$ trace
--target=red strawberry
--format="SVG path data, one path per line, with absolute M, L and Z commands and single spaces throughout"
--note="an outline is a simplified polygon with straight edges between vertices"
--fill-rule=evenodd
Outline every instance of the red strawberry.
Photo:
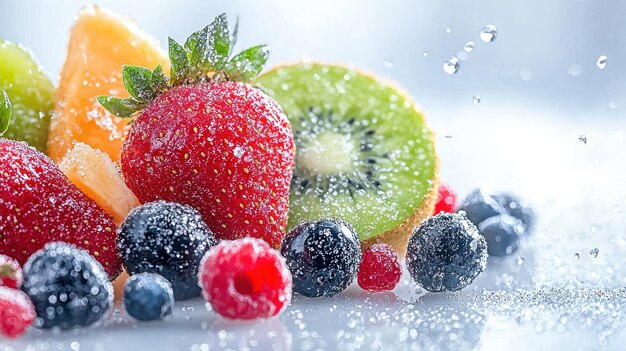
M 120 272 L 120 261 L 115 249 L 116 227 L 109 215 L 71 183 L 55 164 L 45 155 L 24 143 L 0 138 L 0 253 L 13 257 L 22 265 L 29 256 L 51 241 L 62 241 L 83 247 L 98 259 L 112 279 Z
M 288 196 L 294 158 L 294 142 L 289 122 L 277 103 L 257 88 L 245 82 L 260 72 L 267 58 L 268 50 L 264 45 L 248 49 L 229 59 L 230 52 L 235 40 L 229 34 L 225 15 L 221 15 L 210 25 L 189 37 L 183 48 L 170 38 L 169 47 L 172 69 L 169 83 L 159 67 L 152 71 L 134 66 L 125 66 L 123 71 L 124 83 L 132 98 L 98 97 L 99 101 L 114 114 L 128 117 L 140 112 L 124 144 L 121 157 L 122 171 L 129 187 L 143 203 L 160 199 L 186 204 L 197 208 L 212 231 L 221 239 L 234 239 L 250 236 L 264 239 L 274 248 L 279 247 L 285 234 L 288 209 Z

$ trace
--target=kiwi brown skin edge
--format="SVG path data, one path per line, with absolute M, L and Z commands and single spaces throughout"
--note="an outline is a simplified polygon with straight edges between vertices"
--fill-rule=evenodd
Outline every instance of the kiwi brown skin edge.
M 363 250 L 367 249 L 372 245 L 378 243 L 385 243 L 391 246 L 398 254 L 402 258 L 405 254 L 409 237 L 413 232 L 414 228 L 418 226 L 425 220 L 432 216 L 438 197 L 439 175 L 439 159 L 436 152 L 435 135 L 431 129 L 431 140 L 434 152 L 434 176 L 431 187 L 419 207 L 414 210 L 414 212 L 401 223 L 394 228 L 376 236 L 366 240 L 361 240 L 361 245 Z M 293 66 L 304 64 L 335 66 L 339 66 L 347 68 L 381 83 L 392 87 L 409 102 L 423 119 L 425 125 L 427 125 L 425 116 L 417 107 L 416 103 L 408 93 L 396 84 L 387 80 L 383 80 L 373 74 L 339 63 L 326 63 L 318 61 L 303 61 L 276 65 L 263 74 L 283 68 Z

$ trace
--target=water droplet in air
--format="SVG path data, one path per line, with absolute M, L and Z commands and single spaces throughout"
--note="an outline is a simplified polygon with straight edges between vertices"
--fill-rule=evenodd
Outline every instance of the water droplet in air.
M 578 140 L 584 144 L 586 144 L 588 140 L 586 135 L 582 134 L 581 134 L 578 139 Z
M 386 70 L 390 70 L 393 69 L 394 65 L 393 62 L 385 60 L 384 62 L 383 60 L 383 66 Z
M 480 36 L 481 40 L 482 40 L 487 43 L 495 41 L 497 37 L 497 31 L 495 26 L 493 25 L 486 25 L 481 31 Z
M 425 51 L 422 53 L 424 57 L 427 57 L 428 55 L 428 51 Z
M 465 44 L 464 49 L 464 51 L 468 53 L 470 53 L 474 50 L 475 46 L 475 43 L 473 41 L 469 41 Z
M 238 146 L 233 149 L 233 153 L 235 157 L 239 158 L 243 155 L 244 151 L 241 147 Z
M 596 64 L 599 69 L 605 69 L 608 63 L 608 57 L 605 55 L 601 55 L 597 60 Z
M 479 104 L 481 102 L 481 98 L 480 95 L 477 95 L 473 96 L 472 100 L 474 104 Z
M 458 58 L 453 56 L 448 61 L 444 62 L 443 67 L 443 69 L 446 74 L 452 75 L 457 73 L 460 67 L 459 59 Z
M 570 65 L 568 70 L 568 74 L 574 77 L 575 77 L 579 76 L 582 72 L 582 66 L 578 64 L 574 64 Z
M 80 349 L 80 343 L 76 341 L 72 341 L 70 344 L 70 348 L 74 351 L 79 351 Z
M 446 33 L 449 33 L 447 34 L 451 33 L 451 28 L 447 28 L 445 29 Z
M 579 253 L 575 253 L 573 257 L 573 258 L 575 261 L 579 260 L 580 256 L 580 255 Z
M 520 72 L 520 76 L 522 80 L 528 81 L 532 79 L 533 75 L 532 69 L 528 68 L 523 68 Z
M 597 257 L 599 253 L 599 249 L 596 247 L 597 248 L 593 248 L 590 252 L 590 256 L 593 258 L 596 258 Z

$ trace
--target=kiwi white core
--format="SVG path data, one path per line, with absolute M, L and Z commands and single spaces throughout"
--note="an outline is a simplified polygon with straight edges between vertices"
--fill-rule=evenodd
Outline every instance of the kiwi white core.
M 355 146 L 349 135 L 343 135 L 328 131 L 321 134 L 306 147 L 297 154 L 297 165 L 308 170 L 313 174 L 324 175 L 333 175 L 345 173 L 353 170 L 355 160 L 358 156 L 355 151 Z

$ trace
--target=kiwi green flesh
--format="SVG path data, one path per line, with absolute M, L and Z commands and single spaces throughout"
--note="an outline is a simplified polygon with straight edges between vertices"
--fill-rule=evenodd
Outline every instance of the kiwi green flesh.
M 0 39 L 0 89 L 5 89 L 13 105 L 12 121 L 8 131 L 2 136 L 11 139 L 24 141 L 45 153 L 47 142 L 50 119 L 54 108 L 55 87 L 47 75 L 40 67 L 28 50 L 19 45 Z
M 290 193 L 289 228 L 304 220 L 314 220 L 324 217 L 337 217 L 351 222 L 362 240 L 370 239 L 395 228 L 418 209 L 433 186 L 436 170 L 436 162 L 432 135 L 423 118 L 411 101 L 392 86 L 380 82 L 371 77 L 345 67 L 316 64 L 300 64 L 279 67 L 257 78 L 256 84 L 280 104 L 291 123 L 296 143 L 296 159 Z

